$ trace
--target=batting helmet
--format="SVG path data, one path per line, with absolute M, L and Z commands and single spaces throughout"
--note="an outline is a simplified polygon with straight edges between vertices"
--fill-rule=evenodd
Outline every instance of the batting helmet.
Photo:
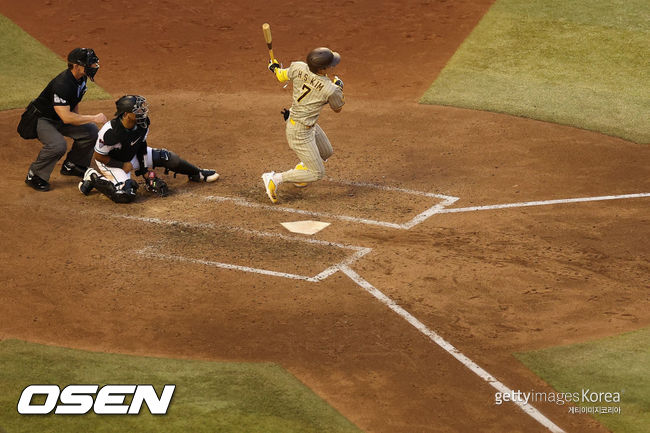
M 126 113 L 131 112 L 135 113 L 137 124 L 143 127 L 147 127 L 148 109 L 145 97 L 137 95 L 124 95 L 116 101 L 115 105 L 117 110 L 114 116 L 120 116 Z
M 307 63 L 311 72 L 315 73 L 320 70 L 328 67 L 332 67 L 337 65 L 341 61 L 341 57 L 338 52 L 334 52 L 328 48 L 324 47 L 320 47 L 312 50 L 307 56 Z
M 74 48 L 68 55 L 67 61 L 69 65 L 75 64 L 83 66 L 86 74 L 93 82 L 96 73 L 99 68 L 99 59 L 96 55 L 93 49 L 87 48 Z M 98 66 L 92 66 L 96 64 Z

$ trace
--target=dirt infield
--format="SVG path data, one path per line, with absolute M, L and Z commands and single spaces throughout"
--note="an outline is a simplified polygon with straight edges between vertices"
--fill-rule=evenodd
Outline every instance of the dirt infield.
M 220 6 L 205 2 L 102 2 L 85 10 L 67 0 L 36 7 L 32 1 L 0 3 L 0 11 L 62 57 L 74 46 L 95 47 L 102 65 L 96 81 L 114 96 L 136 92 L 149 97 L 152 120 L 151 145 L 168 148 L 223 175 L 217 184 L 195 185 L 168 176 L 174 194 L 164 200 L 142 195 L 133 205 L 117 206 L 96 194 L 84 198 L 73 180 L 52 174 L 53 191 L 39 194 L 23 185 L 26 170 L 40 148 L 36 141 L 24 142 L 14 131 L 21 110 L 0 113 L 2 214 L 0 336 L 101 351 L 218 360 L 272 361 L 280 363 L 366 432 L 539 432 L 547 430 L 513 404 L 494 405 L 494 389 L 340 271 L 316 282 L 213 266 L 218 263 L 310 276 L 350 256 L 346 249 L 308 244 L 285 231 L 278 223 L 311 218 L 303 214 L 271 210 L 259 177 L 264 171 L 290 168 L 297 162 L 285 142 L 280 110 L 291 98 L 268 73 L 261 23 L 272 23 L 275 53 L 287 64 L 314 46 L 327 45 L 343 53 L 339 72 L 345 83 L 347 105 L 341 114 L 323 113 L 321 124 L 333 143 L 335 155 L 327 164 L 329 180 L 303 189 L 282 185 L 280 207 L 329 215 L 316 218 L 333 224 L 310 239 L 373 249 L 349 267 L 511 389 L 546 391 L 548 387 L 514 359 L 510 353 L 601 337 L 648 326 L 649 197 L 435 214 L 409 229 L 369 224 L 362 220 L 404 223 L 437 203 L 433 197 L 340 182 L 354 182 L 458 197 L 450 208 L 650 192 L 650 147 L 591 132 L 508 116 L 414 103 L 488 8 L 491 1 L 380 3 L 363 0 L 328 3 L 243 1 Z M 540 404 L 539 411 L 570 433 L 607 431 L 587 416 L 568 414 L 566 407 Z M 113 101 L 83 103 L 82 112 L 113 112 Z M 149 257 L 141 251 L 154 251 L 170 257 Z M 280 234 L 289 238 L 262 237 L 259 233 Z

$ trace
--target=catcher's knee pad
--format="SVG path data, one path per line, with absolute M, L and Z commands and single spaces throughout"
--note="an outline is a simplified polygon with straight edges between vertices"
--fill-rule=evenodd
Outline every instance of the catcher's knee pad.
M 166 149 L 152 149 L 152 156 L 154 167 L 163 167 L 176 173 L 183 174 L 191 176 L 199 174 L 199 168 L 181 158 L 176 154 Z
M 176 154 L 166 149 L 152 149 L 152 156 L 154 167 L 163 167 L 167 168 L 171 170 L 175 169 L 179 165 L 180 157 Z

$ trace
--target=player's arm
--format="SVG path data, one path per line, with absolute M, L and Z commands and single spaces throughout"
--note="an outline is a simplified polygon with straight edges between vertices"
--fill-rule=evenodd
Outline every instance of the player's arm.
M 109 153 L 112 147 L 120 142 L 114 130 L 110 129 L 105 132 L 103 136 L 99 137 L 94 149 L 93 159 L 96 160 L 109 167 L 122 169 L 126 172 L 129 172 L 134 168 L 130 162 L 124 162 L 111 157 Z
M 93 159 L 98 161 L 102 163 L 108 167 L 117 168 L 121 169 L 127 173 L 133 170 L 133 166 L 131 162 L 123 162 L 114 158 L 110 157 L 109 155 L 100 153 L 95 150 L 93 154 Z
M 343 92 L 341 87 L 338 87 L 332 94 L 328 99 L 329 106 L 333 111 L 337 113 L 341 112 L 343 107 L 345 103 Z
M 288 68 L 283 69 L 277 59 L 274 59 L 269 61 L 268 69 L 274 73 L 279 82 L 285 82 L 289 80 L 288 72 Z
M 93 123 L 102 124 L 108 121 L 106 117 L 102 112 L 95 115 L 81 115 L 71 110 L 69 106 L 65 105 L 54 105 L 54 109 L 58 115 L 65 124 L 76 125 L 81 125 L 89 123 Z
M 146 135 L 144 141 L 141 145 L 137 152 L 136 157 L 140 165 L 140 170 L 136 171 L 136 175 L 146 175 L 147 172 L 154 171 L 154 165 L 152 156 L 152 152 L 148 146 L 146 140 Z

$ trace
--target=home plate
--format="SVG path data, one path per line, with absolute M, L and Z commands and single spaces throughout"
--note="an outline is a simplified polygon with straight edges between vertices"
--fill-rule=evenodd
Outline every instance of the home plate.
M 311 235 L 317 233 L 323 229 L 331 224 L 326 222 L 313 221 L 310 220 L 306 221 L 284 222 L 280 224 L 291 232 L 296 233 Z

